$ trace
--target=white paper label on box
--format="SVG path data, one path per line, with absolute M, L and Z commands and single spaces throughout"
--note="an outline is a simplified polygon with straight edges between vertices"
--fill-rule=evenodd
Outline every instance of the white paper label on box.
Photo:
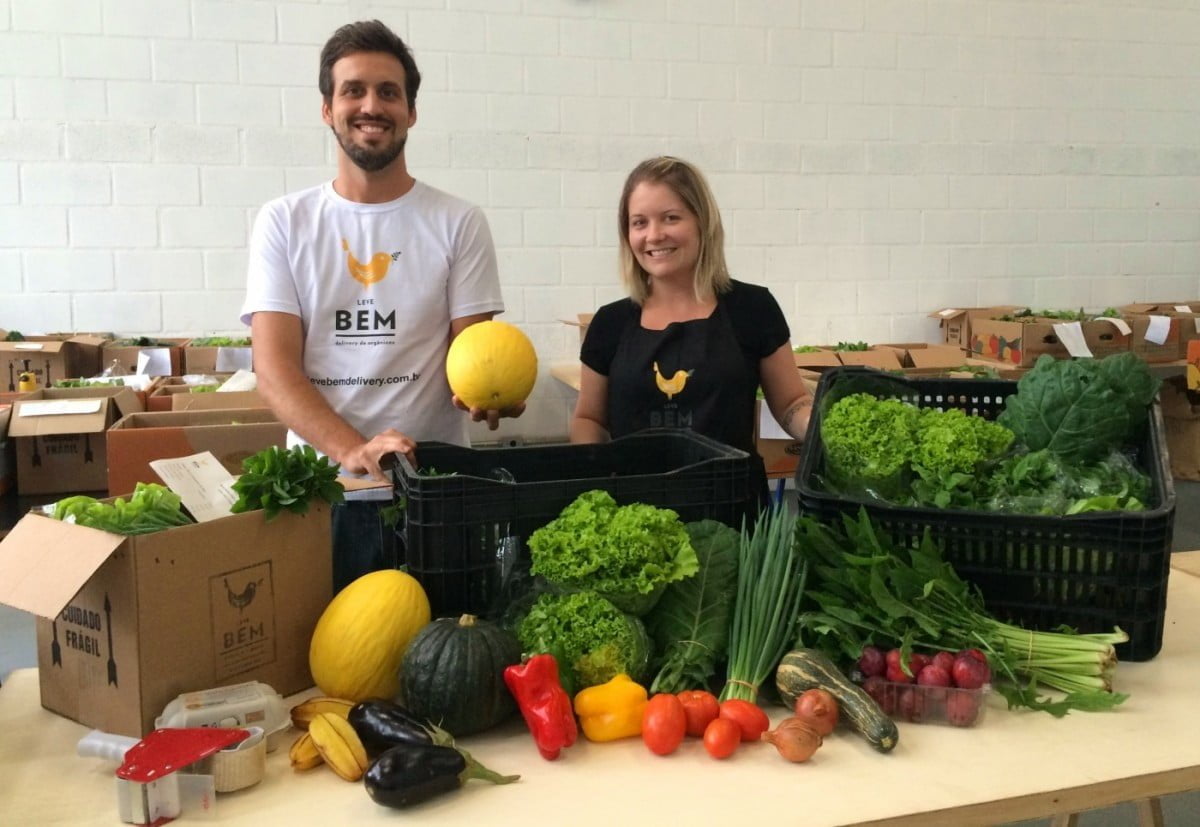
M 231 487 L 236 478 L 221 464 L 211 452 L 205 451 L 200 453 L 184 457 L 154 460 L 148 464 L 170 489 L 179 495 L 184 505 L 196 520 L 201 523 L 227 516 L 231 513 L 230 508 L 239 497 Z
M 770 411 L 765 401 L 760 400 L 759 411 L 759 431 L 758 435 L 760 439 L 768 439 L 791 440 L 793 439 L 776 420 Z
M 1185 313 L 1192 313 L 1193 311 L 1189 305 L 1175 305 L 1174 308 L 1175 311 Z
M 88 414 L 99 412 L 103 403 L 102 399 L 65 399 L 60 400 L 28 401 L 21 405 L 19 415 L 23 417 Z
M 1087 344 L 1083 332 L 1081 322 L 1070 322 L 1056 323 L 1052 326 L 1056 334 L 1071 356 L 1078 358 L 1086 358 L 1094 356 Z
M 1097 320 L 1107 322 L 1111 324 L 1123 335 L 1127 336 L 1131 334 L 1131 328 L 1125 320 L 1120 318 L 1106 317 L 1097 317 Z
M 957 315 L 960 311 L 957 309 L 952 308 L 948 308 L 937 312 L 939 316 L 946 317 Z
M 138 352 L 136 373 L 140 375 L 155 376 L 171 376 L 170 350 L 166 348 L 144 348 Z
M 255 374 L 249 370 L 239 369 L 221 385 L 217 388 L 217 392 L 239 392 L 255 390 L 257 386 Z
M 242 369 L 247 370 L 252 370 L 252 347 L 219 347 L 216 354 L 215 367 L 216 371 L 232 373 Z
M 1170 317 L 1157 315 L 1150 315 L 1148 325 L 1144 337 L 1145 341 L 1161 346 L 1165 343 L 1169 334 L 1171 321 Z
M 42 343 L 36 342 L 16 342 L 13 349 L 22 350 L 43 350 L 44 348 Z

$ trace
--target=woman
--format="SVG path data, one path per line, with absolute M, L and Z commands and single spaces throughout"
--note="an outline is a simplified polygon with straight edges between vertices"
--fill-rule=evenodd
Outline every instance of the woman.
M 621 277 L 630 297 L 601 307 L 590 323 L 581 350 L 581 390 L 570 428 L 571 442 L 598 442 L 650 427 L 686 427 L 752 454 L 752 488 L 765 503 L 767 492 L 764 466 L 754 447 L 754 402 L 760 384 L 773 416 L 794 439 L 804 439 L 813 402 L 795 367 L 786 320 L 767 288 L 731 280 L 725 264 L 723 228 L 718 208 L 702 174 L 687 162 L 668 156 L 643 161 L 627 176 L 619 207 Z

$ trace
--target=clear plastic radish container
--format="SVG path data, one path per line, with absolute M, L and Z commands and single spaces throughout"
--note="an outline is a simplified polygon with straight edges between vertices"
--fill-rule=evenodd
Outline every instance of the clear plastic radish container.
M 956 652 L 942 651 L 931 653 L 911 652 L 905 661 L 899 648 L 886 651 L 873 646 L 867 646 L 863 650 L 853 677 L 890 718 L 913 723 L 935 723 L 961 727 L 975 726 L 983 719 L 985 695 L 990 691 L 990 669 L 985 655 L 979 649 L 967 649 Z

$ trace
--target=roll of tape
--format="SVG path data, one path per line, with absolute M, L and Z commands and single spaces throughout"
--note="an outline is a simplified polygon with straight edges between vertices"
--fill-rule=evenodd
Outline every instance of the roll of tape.
M 216 793 L 231 792 L 247 788 L 261 781 L 265 774 L 267 744 L 264 731 L 258 727 L 246 727 L 251 736 L 242 741 L 212 755 L 212 771 Z

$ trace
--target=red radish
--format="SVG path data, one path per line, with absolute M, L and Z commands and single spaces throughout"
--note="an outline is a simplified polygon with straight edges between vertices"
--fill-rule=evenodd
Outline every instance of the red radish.
M 985 661 L 981 661 L 968 654 L 962 654 L 956 658 L 952 671 L 952 675 L 955 686 L 965 689 L 978 689 L 987 683 L 990 678 L 990 669 Z
M 892 715 L 895 710 L 895 698 L 893 689 L 882 677 L 873 676 L 866 679 L 862 685 L 863 690 L 877 703 L 886 715 Z
M 964 656 L 968 656 L 987 664 L 987 657 L 982 651 L 977 648 L 968 648 L 970 649 L 965 649 L 955 654 L 955 659 Z
M 863 648 L 858 662 L 859 668 L 865 677 L 884 676 L 887 667 L 886 658 L 882 650 L 874 646 L 867 646 Z
M 951 674 L 941 667 L 936 664 L 931 664 L 924 667 L 917 676 L 917 684 L 922 686 L 941 687 L 951 687 Z
M 965 690 L 950 690 L 945 705 L 945 713 L 947 721 L 953 725 L 963 727 L 973 725 L 977 719 L 979 710 L 979 699 L 976 692 Z
M 914 678 L 905 673 L 899 665 L 893 665 L 889 664 L 885 676 L 888 681 L 895 683 L 912 683 Z
M 939 666 L 948 673 L 952 672 L 953 665 L 955 657 L 952 653 L 945 651 L 940 651 L 933 656 L 933 663 Z
M 931 662 L 931 657 L 924 654 L 913 652 L 909 661 L 909 669 L 914 678 L 920 673 L 923 668 Z
M 897 703 L 897 711 L 904 719 L 918 724 L 924 719 L 925 713 L 926 700 L 923 690 L 911 687 L 901 690 Z

